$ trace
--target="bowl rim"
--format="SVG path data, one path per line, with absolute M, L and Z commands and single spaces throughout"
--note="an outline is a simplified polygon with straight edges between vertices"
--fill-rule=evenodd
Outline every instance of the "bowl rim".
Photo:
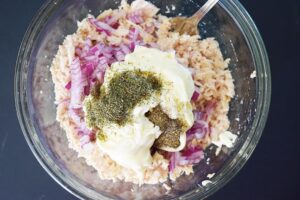
M 249 14 L 238 0 L 226 1 L 228 0 L 220 0 L 219 4 L 232 18 L 239 27 L 244 36 L 251 51 L 255 67 L 256 66 L 258 87 L 257 91 L 259 94 L 257 100 L 256 114 L 249 135 L 238 152 L 236 156 L 222 167 L 222 175 L 218 180 L 218 184 L 212 186 L 203 192 L 196 192 L 197 189 L 192 190 L 183 195 L 182 198 L 188 198 L 203 199 L 213 194 L 231 180 L 242 168 L 253 152 L 260 138 L 267 120 L 270 105 L 271 95 L 271 76 L 269 62 L 264 43 L 256 26 Z M 38 36 L 43 24 L 47 21 L 48 17 L 62 4 L 63 0 L 47 0 L 42 6 L 32 20 L 23 38 L 18 54 L 15 68 L 14 89 L 15 104 L 18 120 L 27 143 L 35 157 L 46 172 L 60 185 L 66 190 L 75 196 L 80 199 L 91 199 L 82 192 L 82 191 L 75 187 L 73 183 L 66 179 L 62 174 L 58 174 L 58 169 L 54 169 L 49 163 L 50 161 L 43 155 L 39 147 L 35 146 L 32 138 L 30 132 L 35 132 L 33 125 L 27 119 L 28 111 L 22 102 L 26 102 L 26 89 L 24 88 L 22 74 L 22 68 L 27 65 L 26 58 L 29 57 L 32 50 L 32 43 Z M 103 199 L 110 199 L 98 193 Z

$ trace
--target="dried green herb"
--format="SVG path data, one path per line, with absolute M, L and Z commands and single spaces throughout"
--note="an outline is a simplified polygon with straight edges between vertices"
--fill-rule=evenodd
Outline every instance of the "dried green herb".
M 97 133 L 97 139 L 100 141 L 105 142 L 107 138 L 107 137 L 103 132 L 99 131 Z
M 87 100 L 85 104 L 86 110 L 86 122 L 89 127 L 100 128 L 107 123 L 115 123 L 119 125 L 123 125 L 130 120 L 130 116 L 133 108 L 141 102 L 150 98 L 153 92 L 159 92 L 161 88 L 161 82 L 155 77 L 153 73 L 136 70 L 134 71 L 127 71 L 120 73 L 116 74 L 109 82 L 107 90 L 101 87 L 99 92 L 93 92 L 90 99 Z
M 183 131 L 183 124 L 180 120 L 176 119 L 171 119 L 167 114 L 163 112 L 162 108 L 159 106 L 157 106 L 150 111 L 146 113 L 146 117 L 153 123 L 159 127 L 162 133 L 161 134 L 157 140 L 155 140 L 154 146 L 158 148 L 160 148 L 164 146 L 167 146 L 172 148 L 176 148 L 181 145 L 180 144 L 180 135 Z

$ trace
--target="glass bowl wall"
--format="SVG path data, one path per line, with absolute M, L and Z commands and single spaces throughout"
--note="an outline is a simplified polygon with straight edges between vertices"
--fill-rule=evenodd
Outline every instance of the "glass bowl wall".
M 74 33 L 77 27 L 77 22 L 86 17 L 88 13 L 98 15 L 101 11 L 111 8 L 116 8 L 121 1 L 103 0 L 59 0 L 55 1 L 49 0 L 43 6 L 32 22 L 27 31 L 21 46 L 16 66 L 15 83 L 15 99 L 18 116 L 24 135 L 34 155 L 46 171 L 62 186 L 77 197 L 84 199 L 171 199 L 181 197 L 185 199 L 203 199 L 216 191 L 231 179 L 243 166 L 253 151 L 259 139 L 266 121 L 270 99 L 270 75 L 268 59 L 262 40 L 253 22 L 245 10 L 238 1 L 221 0 L 215 8 L 201 21 L 199 27 L 202 38 L 213 37 L 220 43 L 220 47 L 225 58 L 231 59 L 229 68 L 233 75 L 236 94 L 230 105 L 229 119 L 231 123 L 229 131 L 239 136 L 233 149 L 223 148 L 219 156 L 214 156 L 214 147 L 208 148 L 205 154 L 211 158 L 208 165 L 204 160 L 194 168 L 195 172 L 193 175 L 180 177 L 175 183 L 167 183 L 173 186 L 168 193 L 162 185 L 144 185 L 140 187 L 131 183 L 104 181 L 99 179 L 95 170 L 87 165 L 82 158 L 77 158 L 77 154 L 72 150 L 68 148 L 68 143 L 64 132 L 60 127 L 55 118 L 54 89 L 49 68 L 59 46 L 63 41 L 65 36 Z M 160 8 L 160 13 L 170 16 L 185 15 L 192 15 L 205 1 L 181 0 L 151 0 L 154 4 Z M 207 173 L 217 173 L 211 180 L 213 182 L 202 187 L 201 182 L 206 179 Z M 257 74 L 257 78 L 250 78 L 250 74 L 255 70 Z M 175 10 L 170 9 L 175 5 Z

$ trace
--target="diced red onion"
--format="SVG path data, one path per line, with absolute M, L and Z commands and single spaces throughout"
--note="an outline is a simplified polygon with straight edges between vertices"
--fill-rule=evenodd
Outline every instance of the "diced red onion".
M 95 136 L 93 136 L 94 133 L 86 127 L 86 125 L 83 119 L 83 112 L 81 108 L 77 109 L 71 109 L 73 108 L 69 109 L 69 114 L 74 123 L 77 125 L 78 131 L 78 135 L 81 136 L 88 135 L 90 138 Z
M 105 47 L 105 45 L 103 44 L 97 43 L 99 44 L 97 44 L 90 49 L 89 52 L 91 55 L 99 56 L 102 52 Z
M 186 158 L 187 161 L 188 159 L 188 164 L 194 164 L 199 163 L 203 158 L 204 160 L 204 154 L 203 150 L 199 149 L 195 149 L 192 153 L 191 151 L 190 153 Z
M 108 24 L 111 25 L 111 23 L 112 23 L 116 22 L 116 18 L 110 15 L 108 16 L 106 16 L 103 21 Z
M 132 52 L 131 51 L 127 45 L 123 44 L 121 44 L 120 47 L 124 54 L 128 54 Z
M 100 72 L 96 74 L 96 77 L 99 82 L 99 83 L 103 83 L 104 81 L 104 77 L 105 73 L 104 72 Z
M 111 59 L 113 55 L 110 53 L 103 53 L 103 56 L 108 60 L 110 60 Z
M 178 157 L 179 152 L 172 152 L 174 153 L 170 153 L 170 156 L 169 161 L 170 159 L 169 166 L 169 171 L 172 172 L 173 172 L 176 167 L 177 163 Z
M 204 138 L 204 137 L 209 131 L 209 126 L 207 122 L 202 120 L 197 120 L 192 127 L 192 128 L 187 131 L 187 135 L 189 136 L 190 135 L 194 135 L 192 136 L 198 139 L 200 139 Z
M 96 134 L 93 132 L 92 131 L 89 135 L 91 141 L 94 141 L 96 138 Z
M 139 33 L 138 29 L 134 28 L 131 28 L 128 35 L 129 39 L 131 39 L 133 41 L 137 41 L 139 37 Z
M 118 16 L 107 16 L 103 21 L 112 27 L 112 28 L 117 29 L 119 26 L 118 20 Z
M 195 121 L 204 120 L 206 120 L 205 113 L 197 110 L 196 110 L 194 111 L 193 112 Z
M 106 46 L 103 50 L 104 53 L 112 53 L 113 49 L 113 47 L 111 46 Z
M 107 65 L 108 61 L 107 63 L 107 58 L 103 56 L 99 58 L 99 63 L 102 67 L 102 68 L 106 69 Z
M 136 24 L 140 24 L 144 22 L 144 20 L 142 16 L 143 12 L 142 14 L 142 10 L 136 10 L 128 14 L 128 16 L 127 16 L 130 21 Z
M 72 84 L 71 91 L 71 101 L 70 103 L 72 108 L 80 108 L 82 103 L 82 96 L 84 89 L 85 86 L 88 85 L 87 79 L 82 72 L 80 65 L 80 62 L 78 58 L 75 58 L 72 63 L 70 69 L 71 67 L 71 80 Z
M 191 100 L 195 102 L 196 101 L 197 101 L 200 95 L 200 89 L 196 86 L 195 85 L 195 89 L 193 94 Z
M 113 63 L 119 61 L 117 60 L 113 57 L 110 59 L 109 58 L 108 64 L 111 65 Z
M 82 147 L 90 142 L 90 138 L 89 135 L 84 135 L 80 138 L 80 142 L 81 146 Z
M 150 45 L 145 43 L 144 41 L 138 40 L 137 42 L 136 40 L 136 45 L 143 46 L 151 47 L 150 46 Z
M 217 102 L 215 101 L 211 101 L 206 105 L 205 110 L 205 111 L 207 115 L 211 115 L 215 109 L 217 104 Z
M 130 52 L 131 50 L 133 52 L 135 48 L 135 46 L 136 46 L 134 42 L 131 42 L 129 45 Z
M 71 81 L 69 81 L 65 86 L 66 89 L 69 90 L 71 89 Z
M 108 24 L 104 22 L 98 20 L 94 18 L 89 18 L 90 23 L 95 26 L 98 31 L 100 32 L 104 32 L 108 35 L 110 35 L 115 32 L 115 29 L 113 28 Z
M 90 91 L 90 87 L 88 85 L 84 87 L 84 95 L 87 96 L 89 95 Z
M 74 124 L 79 125 L 81 122 L 81 118 L 79 112 L 80 112 L 79 109 L 77 109 L 69 108 L 68 112 L 70 117 L 71 117 L 71 119 L 76 123 Z
M 85 45 L 89 47 L 93 46 L 92 45 L 92 42 L 90 38 L 87 38 L 85 41 Z
M 84 57 L 85 60 L 88 61 L 93 61 L 97 62 L 98 57 L 95 55 L 92 55 Z
M 82 53 L 82 49 L 80 47 L 76 47 L 75 50 L 75 54 L 76 56 L 80 56 Z
M 84 51 L 82 52 L 88 52 L 90 48 L 92 45 L 92 43 L 90 39 L 88 37 L 85 42 L 82 50 Z
M 94 70 L 94 64 L 92 63 L 86 63 L 84 66 L 84 70 L 87 77 L 90 77 L 92 74 Z
M 104 76 L 106 69 L 108 66 L 107 61 L 105 57 L 100 57 L 99 61 L 100 59 L 100 61 L 93 73 L 93 77 L 96 78 L 97 78 L 97 79 L 101 84 L 104 80 Z
M 124 53 L 120 50 L 116 50 L 115 55 L 115 59 L 116 57 L 117 61 L 122 61 L 126 58 L 125 57 Z
M 183 150 L 182 152 L 173 152 L 169 154 L 171 155 L 169 158 L 169 171 L 172 172 L 173 172 L 177 165 L 182 166 L 191 164 L 195 164 L 199 163 L 203 158 L 204 160 L 204 153 L 202 149 L 196 148 L 191 148 L 187 150 Z

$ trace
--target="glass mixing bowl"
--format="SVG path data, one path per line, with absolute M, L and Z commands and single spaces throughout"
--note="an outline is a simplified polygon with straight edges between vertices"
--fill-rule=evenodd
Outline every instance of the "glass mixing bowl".
M 76 30 L 76 22 L 86 17 L 88 13 L 97 15 L 103 10 L 117 7 L 121 1 L 107 0 L 48 0 L 44 4 L 30 25 L 20 48 L 16 66 L 15 79 L 15 100 L 19 121 L 28 144 L 38 161 L 54 180 L 67 190 L 79 198 L 84 199 L 177 199 L 202 199 L 212 194 L 226 184 L 243 166 L 253 151 L 260 137 L 267 118 L 270 100 L 271 86 L 271 80 L 268 59 L 263 42 L 253 22 L 246 11 L 237 0 L 221 0 L 201 22 L 199 27 L 202 38 L 215 37 L 219 43 L 224 57 L 232 59 L 229 67 L 233 75 L 236 94 L 230 105 L 229 118 L 231 122 L 229 130 L 239 136 L 234 147 L 230 149 L 224 147 L 218 157 L 214 155 L 214 147 L 206 149 L 206 155 L 210 157 L 210 164 L 203 161 L 194 167 L 195 174 L 180 177 L 176 182 L 172 183 L 172 189 L 167 193 L 163 185 L 144 185 L 140 187 L 131 183 L 104 181 L 99 179 L 95 170 L 87 165 L 82 158 L 77 158 L 77 154 L 72 150 L 68 148 L 68 143 L 64 133 L 55 119 L 54 90 L 49 69 L 52 60 L 65 36 L 72 33 Z M 160 12 L 168 16 L 186 15 L 191 16 L 205 1 L 197 0 L 151 0 L 154 4 L 160 8 Z M 202 186 L 201 182 L 206 179 L 207 173 L 216 173 L 209 184 Z M 257 78 L 250 78 L 250 74 L 256 69 Z M 171 9 L 174 4 L 175 10 Z

